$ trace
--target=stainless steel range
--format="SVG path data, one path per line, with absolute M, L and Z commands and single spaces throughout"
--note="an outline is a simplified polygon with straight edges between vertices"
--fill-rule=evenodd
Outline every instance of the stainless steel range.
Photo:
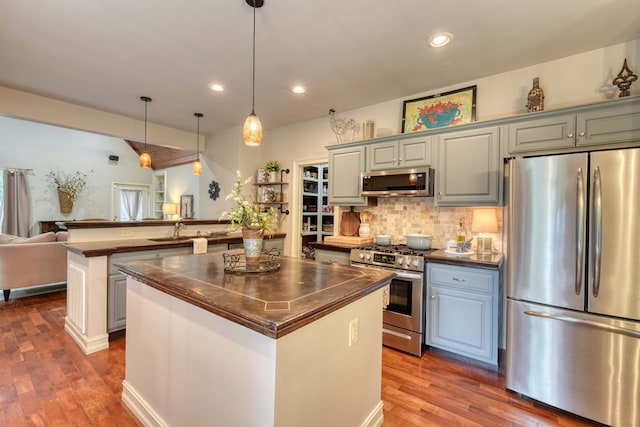
M 404 245 L 393 245 L 387 246 L 373 245 L 352 249 L 350 253 L 350 265 L 365 267 L 393 270 L 398 276 L 391 281 L 389 304 L 383 314 L 383 344 L 418 356 L 422 355 L 424 339 L 425 313 L 424 291 L 425 287 L 425 255 L 433 250 L 413 250 Z

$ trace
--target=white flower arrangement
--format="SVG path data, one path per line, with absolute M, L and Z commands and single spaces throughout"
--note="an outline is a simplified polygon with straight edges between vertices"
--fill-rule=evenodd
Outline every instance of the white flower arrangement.
M 230 219 L 232 225 L 262 230 L 262 232 L 271 231 L 272 222 L 275 216 L 275 212 L 273 208 L 266 208 L 261 204 L 255 202 L 253 198 L 244 195 L 243 190 L 244 186 L 251 183 L 252 176 L 243 181 L 238 170 L 233 192 L 226 196 L 226 200 L 233 200 L 236 205 L 228 211 L 222 214 L 221 219 Z

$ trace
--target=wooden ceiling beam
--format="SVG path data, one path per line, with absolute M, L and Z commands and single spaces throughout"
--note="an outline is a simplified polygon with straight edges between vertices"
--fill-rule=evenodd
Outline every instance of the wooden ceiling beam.
M 152 160 L 151 167 L 152 170 L 166 169 L 167 168 L 192 163 L 197 160 L 197 152 L 194 150 L 186 150 L 171 148 L 146 143 L 147 151 L 150 155 Z M 134 151 L 139 157 L 144 150 L 145 144 L 136 141 L 124 140 Z

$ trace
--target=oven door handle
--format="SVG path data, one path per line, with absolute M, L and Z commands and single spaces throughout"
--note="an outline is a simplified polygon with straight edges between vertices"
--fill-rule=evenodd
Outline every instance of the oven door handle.
M 422 280 L 423 276 L 422 274 L 418 273 L 409 273 L 401 271 L 394 270 L 396 273 L 396 277 L 399 279 L 420 280 Z

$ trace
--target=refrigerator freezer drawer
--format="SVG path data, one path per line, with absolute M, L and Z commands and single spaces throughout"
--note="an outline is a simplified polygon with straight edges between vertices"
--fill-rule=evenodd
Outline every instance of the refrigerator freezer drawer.
M 640 322 L 623 321 L 590 314 L 559 309 L 508 299 L 508 313 L 506 359 L 506 388 L 550 405 L 611 426 L 640 426 Z

